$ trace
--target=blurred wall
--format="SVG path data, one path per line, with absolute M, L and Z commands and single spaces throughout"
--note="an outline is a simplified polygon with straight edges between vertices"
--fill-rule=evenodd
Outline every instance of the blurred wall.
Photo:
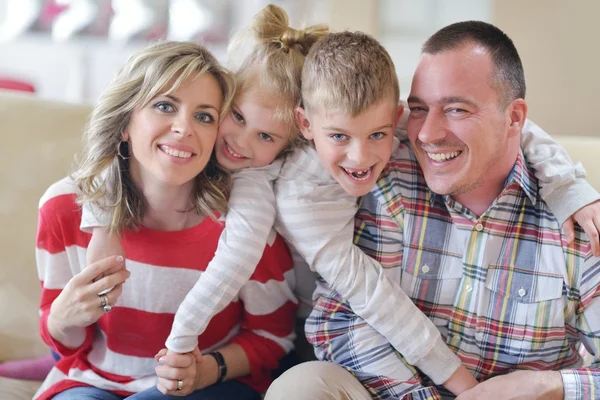
M 597 117 L 600 107 L 600 35 L 598 28 L 600 21 L 600 0 L 586 0 L 564 1 L 558 0 L 495 0 L 493 11 L 493 22 L 506 32 L 514 41 L 524 64 L 527 83 L 527 98 L 529 106 L 529 116 L 553 135 L 561 134 L 600 136 L 600 124 Z

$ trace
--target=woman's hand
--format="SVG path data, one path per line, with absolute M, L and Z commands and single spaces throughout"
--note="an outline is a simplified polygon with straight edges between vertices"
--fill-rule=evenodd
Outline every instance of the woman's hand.
M 51 335 L 57 340 L 64 342 L 61 338 L 68 330 L 76 328 L 84 328 L 94 323 L 105 313 L 101 298 L 98 294 L 112 287 L 110 291 L 105 294 L 108 305 L 114 305 L 122 292 L 122 285 L 131 274 L 126 270 L 123 257 L 119 256 L 111 256 L 89 265 L 70 280 L 52 304 L 48 320 L 48 328 Z
M 201 388 L 200 382 L 202 375 L 202 370 L 203 358 L 197 346 L 191 353 L 176 353 L 163 348 L 154 358 L 161 364 L 154 369 L 158 377 L 157 389 L 162 393 L 166 395 L 177 396 L 185 396 Z

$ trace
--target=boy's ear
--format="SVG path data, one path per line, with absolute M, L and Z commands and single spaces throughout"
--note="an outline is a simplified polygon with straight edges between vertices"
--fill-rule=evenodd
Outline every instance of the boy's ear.
M 309 140 L 313 140 L 313 136 L 310 127 L 310 123 L 306 116 L 306 111 L 301 107 L 297 107 L 295 110 L 295 115 L 296 123 L 301 133 L 305 139 Z
M 523 99 L 515 99 L 509 106 L 509 113 L 510 123 L 508 132 L 508 136 L 520 135 L 526 120 L 528 107 L 526 101 Z

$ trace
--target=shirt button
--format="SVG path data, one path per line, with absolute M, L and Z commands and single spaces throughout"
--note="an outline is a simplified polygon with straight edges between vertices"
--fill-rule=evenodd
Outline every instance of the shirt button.
M 430 269 L 430 267 L 426 264 L 424 264 L 421 269 L 423 273 L 428 273 Z
M 465 287 L 465 288 L 467 292 L 471 292 L 473 290 L 473 286 L 471 284 L 467 284 Z
M 475 229 L 479 232 L 483 230 L 483 225 L 480 223 L 478 223 L 475 227 Z
M 522 287 L 518 290 L 518 294 L 520 297 L 524 297 L 527 293 L 527 291 Z

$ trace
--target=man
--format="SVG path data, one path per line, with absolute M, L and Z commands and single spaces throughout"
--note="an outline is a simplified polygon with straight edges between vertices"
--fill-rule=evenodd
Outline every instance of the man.
M 357 218 L 357 242 L 366 252 L 380 262 L 389 278 L 395 280 L 440 330 L 448 346 L 458 354 L 464 364 L 482 383 L 462 393 L 457 399 L 596 399 L 600 391 L 600 258 L 593 256 L 587 236 L 578 228 L 574 242 L 569 245 L 554 214 L 540 197 L 536 179 L 519 150 L 520 133 L 526 119 L 525 84 L 521 61 L 511 40 L 494 26 L 480 22 L 462 22 L 441 29 L 425 43 L 408 101 L 411 112 L 408 123 L 409 142 L 401 145 L 371 193 L 364 197 Z M 401 358 L 383 337 L 356 316 L 340 296 L 323 285 L 318 290 L 319 297 L 306 325 L 307 337 L 315 347 L 318 358 L 331 363 L 308 363 L 295 370 L 307 377 L 301 381 L 307 394 L 313 384 L 336 387 L 319 398 L 370 398 L 441 399 L 449 395 Z M 583 368 L 578 350 L 581 343 L 595 356 L 590 367 Z

